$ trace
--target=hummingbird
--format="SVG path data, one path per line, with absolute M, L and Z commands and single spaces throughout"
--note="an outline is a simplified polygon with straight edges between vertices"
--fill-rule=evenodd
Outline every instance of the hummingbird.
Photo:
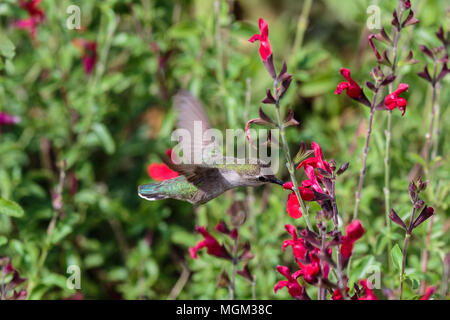
M 146 184 L 138 186 L 138 195 L 147 200 L 158 200 L 170 198 L 189 202 L 194 205 L 203 204 L 217 197 L 226 191 L 238 187 L 255 187 L 270 183 L 283 185 L 283 181 L 277 179 L 271 170 L 269 165 L 260 160 L 253 163 L 239 164 L 236 158 L 222 157 L 227 161 L 212 161 L 207 163 L 203 162 L 199 164 L 176 164 L 170 161 L 162 159 L 170 169 L 176 171 L 181 175 L 177 177 L 153 184 Z M 186 145 L 187 149 L 182 145 L 183 150 L 192 150 L 191 152 L 202 152 L 202 154 L 218 154 L 216 147 L 211 141 L 203 140 L 203 133 L 211 127 L 202 104 L 187 91 L 180 91 L 174 98 L 173 106 L 177 114 L 177 128 L 184 129 L 195 139 L 183 141 Z M 198 140 L 194 134 L 194 122 L 201 122 L 202 134 Z

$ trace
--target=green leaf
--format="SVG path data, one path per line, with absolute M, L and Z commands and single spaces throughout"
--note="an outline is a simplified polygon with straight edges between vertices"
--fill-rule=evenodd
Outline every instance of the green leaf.
M 11 59 L 14 57 L 15 53 L 15 47 L 13 43 L 4 35 L 0 34 L 0 53 L 6 58 Z
M 24 214 L 24 212 L 20 205 L 13 201 L 4 199 L 5 198 L 0 198 L 0 213 L 2 214 L 6 214 L 6 215 L 18 218 L 22 217 Z
M 364 278 L 366 273 L 367 273 L 369 267 L 373 265 L 375 260 L 373 256 L 368 256 L 357 262 L 357 263 L 351 270 L 351 274 L 349 280 L 349 287 L 352 287 L 354 283 L 360 279 Z
M 7 243 L 8 241 L 8 239 L 4 236 L 0 236 L 0 246 L 1 246 Z
M 113 154 L 115 151 L 115 144 L 113 139 L 109 131 L 108 130 L 104 125 L 100 123 L 97 123 L 93 125 L 93 130 L 99 139 L 103 147 L 108 154 Z
M 402 252 L 397 243 L 392 249 L 391 252 L 391 257 L 394 265 L 399 272 L 401 269 L 402 261 L 403 257 Z

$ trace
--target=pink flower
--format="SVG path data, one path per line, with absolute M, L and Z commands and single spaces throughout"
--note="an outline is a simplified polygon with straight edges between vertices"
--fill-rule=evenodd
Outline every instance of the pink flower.
M 28 30 L 31 37 L 35 37 L 37 30 L 38 25 L 42 23 L 45 17 L 44 11 L 37 7 L 41 0 L 30 0 L 28 1 L 24 1 L 20 2 L 20 6 L 28 12 L 29 18 L 16 21 L 15 26 L 21 29 Z
M 198 251 L 205 247 L 207 248 L 207 253 L 210 255 L 215 256 L 220 258 L 231 259 L 230 255 L 224 246 L 219 244 L 217 240 L 213 236 L 209 234 L 205 227 L 196 227 L 196 232 L 202 234 L 205 240 L 200 241 L 196 246 L 189 249 L 190 256 L 194 259 L 198 259 L 197 252 Z
M 408 85 L 404 83 L 400 83 L 398 89 L 386 96 L 385 101 L 385 106 L 390 110 L 394 110 L 397 106 L 401 112 L 402 110 L 402 116 L 403 116 L 406 110 L 407 103 L 406 99 L 399 97 L 400 94 L 408 90 Z
M 348 81 L 339 83 L 335 91 L 335 94 L 341 94 L 345 89 L 348 96 L 354 99 L 358 98 L 361 94 L 362 91 L 359 85 L 351 78 L 351 74 L 349 69 L 343 68 L 341 68 L 340 71 L 341 75 Z
M 84 69 L 85 74 L 87 75 L 91 74 L 96 63 L 97 59 L 97 45 L 95 41 L 90 41 L 82 39 L 75 39 L 72 43 L 81 50 L 82 54 L 82 61 Z
M 147 172 L 150 178 L 157 181 L 163 181 L 169 179 L 176 178 L 179 174 L 179 173 L 171 169 L 165 164 L 152 163 L 150 164 L 149 164 L 147 168 Z
M 304 288 L 300 285 L 296 279 L 297 279 L 299 275 L 299 271 L 298 271 L 291 275 L 291 274 L 288 267 L 278 265 L 276 268 L 278 272 L 284 276 L 288 280 L 282 280 L 277 283 L 274 287 L 274 291 L 275 293 L 280 289 L 286 287 L 288 288 L 288 291 L 290 295 L 294 298 L 299 299 L 303 299 L 304 293 Z
M 432 294 L 436 291 L 436 287 L 428 287 L 426 290 L 425 295 L 420 298 L 419 300 L 429 300 Z
M 268 57 L 272 54 L 272 51 L 270 43 L 268 36 L 268 25 L 264 19 L 260 18 L 259 20 L 259 24 L 260 34 L 256 34 L 251 37 L 248 41 L 252 43 L 259 39 L 260 43 L 259 52 L 263 61 L 267 61 Z
M 358 300 L 378 300 L 378 299 L 369 286 L 368 281 L 364 279 L 359 281 L 360 285 L 363 287 L 364 291 L 364 295 L 358 298 Z
M 283 252 L 289 246 L 291 246 L 293 250 L 294 257 L 297 259 L 304 260 L 306 256 L 307 251 L 304 244 L 304 239 L 298 237 L 296 229 L 293 225 L 287 224 L 285 226 L 286 231 L 292 236 L 292 239 L 288 239 L 283 241 L 282 250 Z
M 10 115 L 10 114 L 4 112 L 0 112 L 0 125 L 9 125 L 16 124 L 20 122 L 20 117 Z
M 342 236 L 341 252 L 342 256 L 346 259 L 350 258 L 352 254 L 353 246 L 356 241 L 360 238 L 361 238 L 365 231 L 361 224 L 362 223 L 358 220 L 354 220 L 347 226 L 346 231 L 346 236 Z

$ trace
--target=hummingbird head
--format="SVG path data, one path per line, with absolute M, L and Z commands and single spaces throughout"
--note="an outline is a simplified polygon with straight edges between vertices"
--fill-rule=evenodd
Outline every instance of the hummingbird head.
M 280 180 L 273 174 L 271 170 L 267 167 L 263 168 L 266 170 L 261 170 L 263 166 L 257 166 L 257 170 L 250 172 L 245 173 L 240 177 L 243 179 L 246 186 L 258 186 L 269 183 L 273 183 L 278 184 L 282 186 L 284 182 Z

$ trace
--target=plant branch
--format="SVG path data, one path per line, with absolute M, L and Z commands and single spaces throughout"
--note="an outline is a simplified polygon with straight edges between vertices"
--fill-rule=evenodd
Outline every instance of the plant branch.
M 366 136 L 365 145 L 363 153 L 363 165 L 361 169 L 360 174 L 357 193 L 356 191 L 355 196 L 355 205 L 353 215 L 353 219 L 356 219 L 358 215 L 359 207 L 364 180 L 366 172 L 367 165 L 367 161 L 369 150 L 370 139 L 372 131 L 376 102 L 378 94 L 379 89 L 379 85 L 377 83 L 376 87 L 376 91 L 374 94 L 371 104 L 370 110 L 369 123 L 367 132 Z
M 277 90 L 277 81 L 275 78 L 273 88 L 274 86 L 276 112 L 277 116 L 277 123 L 280 133 L 282 141 L 282 145 L 285 157 L 287 162 L 286 165 L 288 169 L 293 185 L 294 192 L 297 198 L 302 210 L 303 216 L 307 225 L 308 229 L 313 230 L 311 222 L 310 223 L 309 213 L 303 200 L 300 194 L 297 181 L 295 175 L 295 170 L 293 162 L 290 153 L 285 133 L 285 128 L 281 119 L 280 106 L 279 100 L 280 100 Z

